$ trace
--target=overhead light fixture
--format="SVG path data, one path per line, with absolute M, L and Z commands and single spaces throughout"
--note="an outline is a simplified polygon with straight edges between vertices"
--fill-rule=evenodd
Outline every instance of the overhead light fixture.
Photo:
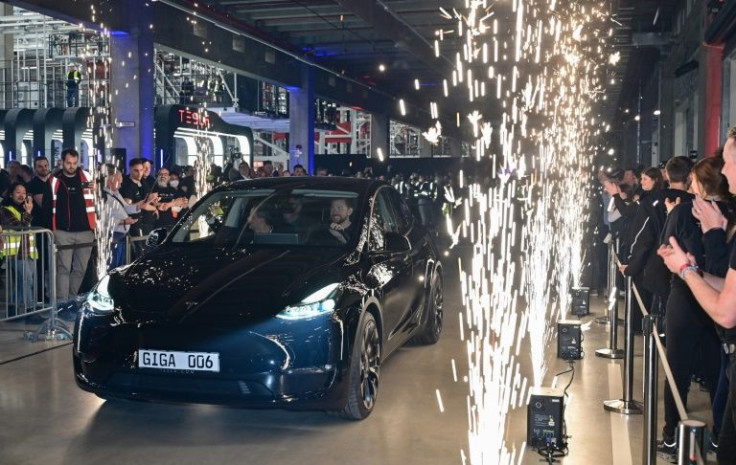
M 378 68 L 380 72 L 385 72 L 386 70 L 386 66 L 383 64 L 379 64 Z
M 661 113 L 662 112 L 658 109 L 656 110 L 654 110 L 653 115 L 655 116 L 659 116 Z
M 639 122 L 641 119 L 640 115 L 636 115 L 634 118 L 635 121 Z

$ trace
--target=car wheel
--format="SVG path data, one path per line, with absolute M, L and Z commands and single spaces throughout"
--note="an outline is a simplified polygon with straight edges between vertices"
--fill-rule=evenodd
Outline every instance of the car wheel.
M 380 337 L 375 319 L 371 313 L 365 312 L 361 321 L 350 360 L 350 370 L 347 403 L 339 414 L 344 418 L 355 420 L 361 420 L 365 418 L 372 412 L 377 398 L 381 357 L 381 348 Z
M 427 320 L 421 332 L 412 339 L 413 343 L 425 345 L 435 344 L 439 341 L 443 327 L 444 312 L 443 309 L 443 285 L 441 277 L 438 276 L 430 292 L 430 296 L 427 303 L 428 307 L 428 311 Z

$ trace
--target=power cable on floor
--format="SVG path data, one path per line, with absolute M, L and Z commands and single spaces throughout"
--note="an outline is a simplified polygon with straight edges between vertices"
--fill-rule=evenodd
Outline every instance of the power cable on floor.
M 67 342 L 53 347 L 47 348 L 28 354 L 0 362 L 0 366 L 4 365 L 30 357 L 36 355 L 49 351 L 68 346 L 72 344 L 72 342 Z
M 562 410 L 562 443 L 560 444 L 549 442 L 545 446 L 536 449 L 537 453 L 541 456 L 546 463 L 551 464 L 559 462 L 559 459 L 567 456 L 569 452 L 567 440 L 571 437 L 567 435 L 565 416 L 566 403 L 563 399 Z M 569 381 L 562 391 L 565 399 L 568 397 L 567 391 L 573 382 L 575 374 L 574 360 L 568 360 L 569 368 L 555 375 L 555 378 L 563 374 L 572 373 Z

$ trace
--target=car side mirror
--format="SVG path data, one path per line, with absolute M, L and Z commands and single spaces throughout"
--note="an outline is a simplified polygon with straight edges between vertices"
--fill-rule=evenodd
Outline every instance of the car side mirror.
M 400 253 L 407 252 L 411 250 L 411 246 L 408 238 L 401 234 L 393 232 L 387 232 L 384 236 L 384 251 L 390 253 Z
M 155 247 L 159 245 L 164 241 L 167 236 L 167 232 L 166 228 L 158 228 L 151 232 L 146 240 L 146 246 L 151 247 Z

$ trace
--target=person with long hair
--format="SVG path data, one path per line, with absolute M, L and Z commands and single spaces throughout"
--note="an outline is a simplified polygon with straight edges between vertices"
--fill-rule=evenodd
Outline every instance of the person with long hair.
M 627 230 L 629 248 L 623 254 L 625 263 L 620 269 L 624 275 L 632 277 L 645 305 L 651 307 L 654 291 L 646 284 L 645 273 L 648 263 L 655 260 L 661 262 L 656 253 L 659 243 L 659 236 L 664 216 L 664 207 L 658 194 L 664 185 L 661 174 L 657 168 L 649 168 L 641 174 L 641 193 L 636 201 L 638 208 L 632 222 Z M 634 331 L 641 333 L 643 314 L 637 302 L 634 306 Z

